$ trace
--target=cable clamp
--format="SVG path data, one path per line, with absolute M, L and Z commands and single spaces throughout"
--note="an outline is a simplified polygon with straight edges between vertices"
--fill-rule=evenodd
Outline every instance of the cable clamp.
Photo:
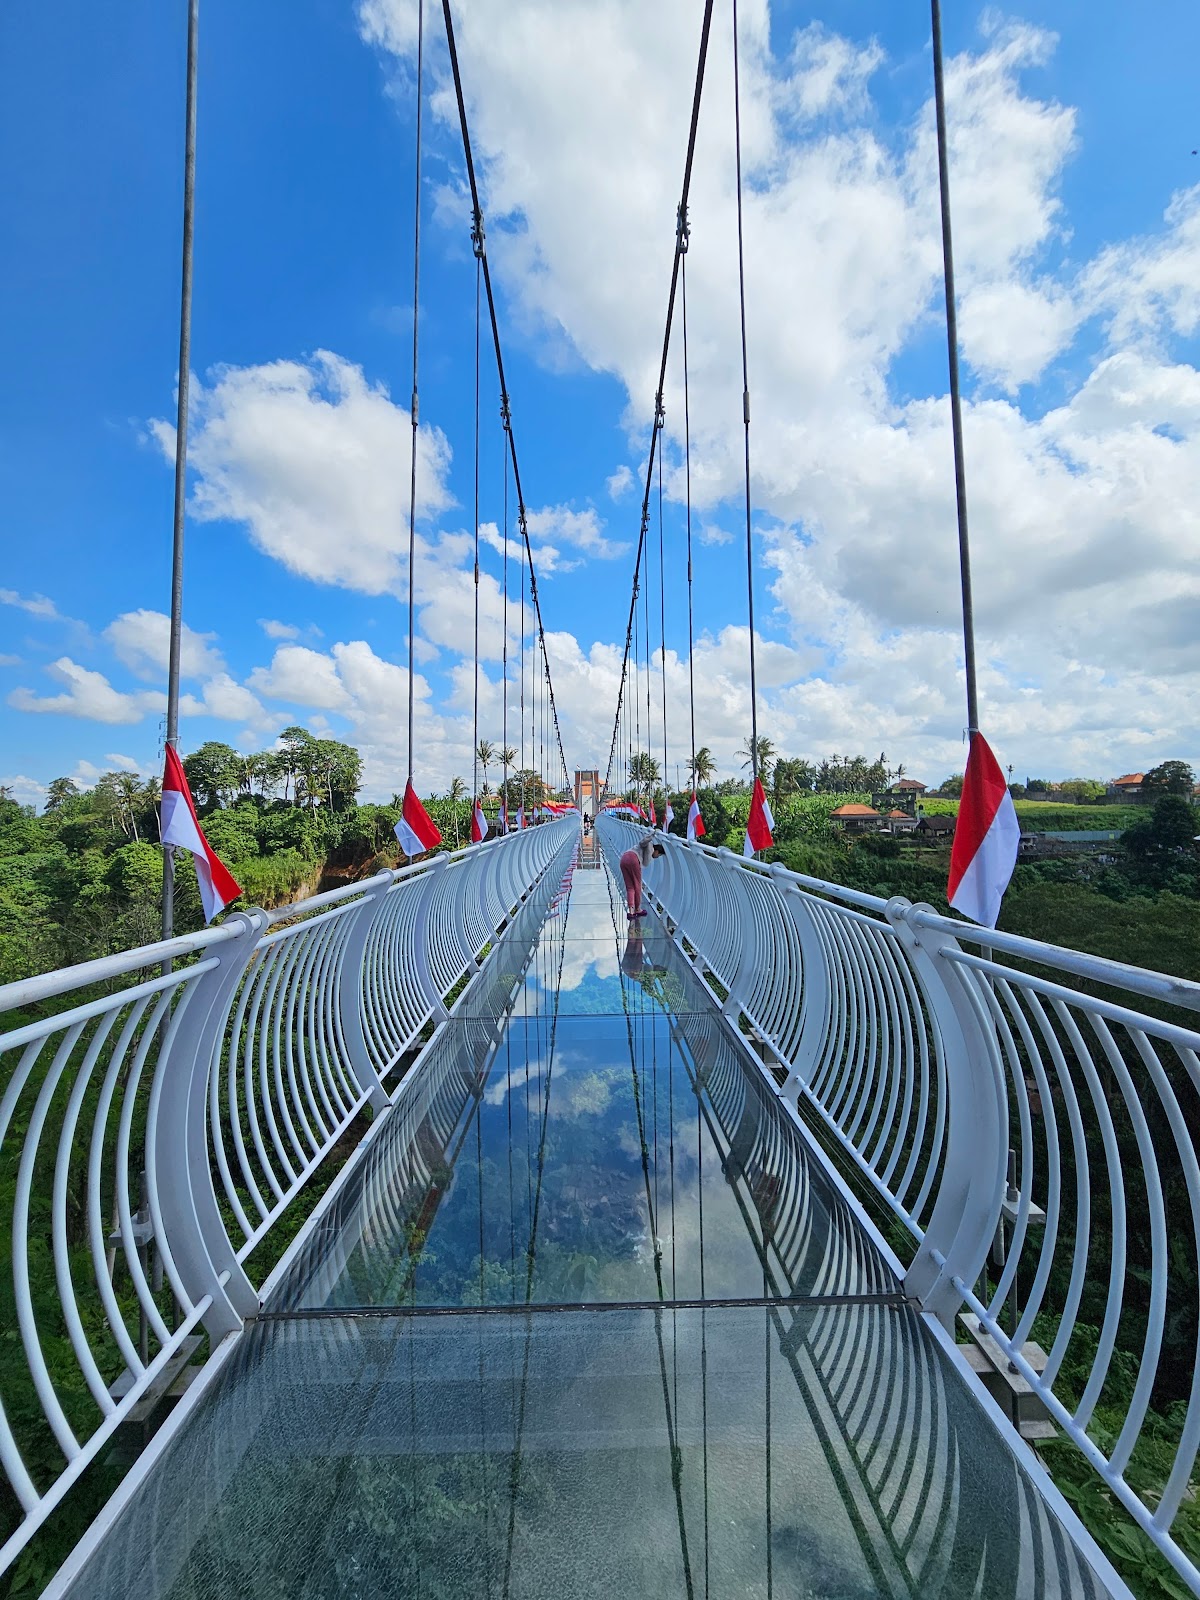
M 665 427 L 665 421 L 666 419 L 662 393 L 660 390 L 656 397 L 654 425 L 656 431 L 661 432 Z
M 686 206 L 682 202 L 677 208 L 677 252 L 683 254 L 687 252 L 690 240 L 690 229 Z
M 473 253 L 477 259 L 482 260 L 485 253 L 485 230 L 482 210 L 477 205 L 473 211 L 471 234 Z

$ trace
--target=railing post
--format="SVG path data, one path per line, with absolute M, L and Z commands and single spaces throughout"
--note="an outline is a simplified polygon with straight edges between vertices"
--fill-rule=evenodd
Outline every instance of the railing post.
M 795 926 L 801 954 L 801 1023 L 799 1039 L 790 1062 L 785 1094 L 795 1104 L 801 1087 L 809 1084 L 828 1035 L 830 983 L 827 949 L 818 927 L 813 902 L 790 877 L 787 869 L 777 862 L 770 870 L 786 912 Z
M 414 962 L 423 998 L 428 1002 L 435 1025 L 448 1019 L 449 1015 L 429 962 L 428 918 L 430 907 L 441 885 L 441 876 L 449 868 L 449 857 L 443 853 L 435 856 L 420 880 L 420 900 L 414 912 Z
M 363 1020 L 364 959 L 370 933 L 380 915 L 394 879 L 391 871 L 384 871 L 363 882 L 364 894 L 341 954 L 338 982 L 338 1008 L 349 1067 L 361 1091 L 369 1093 L 369 1103 L 375 1113 L 385 1109 L 391 1103 L 368 1050 Z
M 258 1309 L 258 1294 L 238 1261 L 219 1209 L 211 1171 L 208 1131 L 209 1076 L 219 1062 L 225 1027 L 236 992 L 269 921 L 265 912 L 256 909 L 233 913 L 225 922 L 241 926 L 241 936 L 219 947 L 217 967 L 200 977 L 174 1032 L 169 1035 L 156 1066 L 154 1126 L 148 1152 L 154 1176 L 150 1196 L 167 1249 L 192 1303 L 211 1295 L 212 1304 L 202 1320 L 213 1341 L 238 1328 Z
M 912 913 L 931 910 L 897 897 L 888 902 L 885 913 L 912 965 L 942 1043 L 948 1096 L 944 1163 L 935 1201 L 923 1239 L 905 1277 L 905 1292 L 950 1328 L 964 1296 L 955 1283 L 972 1285 L 981 1271 L 996 1231 L 1005 1192 L 1008 1142 L 1007 1107 L 995 1033 L 971 1003 L 964 981 L 946 959 L 959 950 L 958 941 L 945 932 L 915 926 Z
M 753 976 L 746 958 L 746 952 L 752 944 L 748 915 L 748 899 L 738 876 L 742 870 L 737 857 L 727 847 L 721 846 L 718 852 L 718 864 L 728 874 L 724 890 L 719 896 L 720 901 L 737 921 L 740 935 L 736 941 L 738 953 L 736 971 L 728 977 L 728 993 L 722 1005 L 722 1014 L 735 1020 Z

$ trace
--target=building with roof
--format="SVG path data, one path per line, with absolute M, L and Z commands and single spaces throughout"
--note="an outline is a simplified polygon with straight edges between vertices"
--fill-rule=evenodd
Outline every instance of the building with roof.
M 1110 799 L 1120 801 L 1136 800 L 1141 797 L 1144 773 L 1138 772 L 1123 775 L 1110 781 L 1106 787 L 1106 796 Z
M 893 834 L 909 834 L 914 832 L 919 824 L 916 817 L 907 811 L 897 808 L 892 808 L 886 815 L 884 819 L 889 831 Z
M 830 820 L 848 832 L 876 831 L 884 825 L 884 820 L 878 811 L 871 807 L 860 803 L 850 802 L 839 807 L 830 813 Z
M 921 817 L 915 831 L 923 837 L 939 842 L 952 840 L 955 831 L 956 817 L 949 815 L 940 814 Z

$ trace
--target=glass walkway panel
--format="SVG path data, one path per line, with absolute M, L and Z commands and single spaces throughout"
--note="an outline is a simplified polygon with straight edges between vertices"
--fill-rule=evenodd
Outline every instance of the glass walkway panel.
M 654 917 L 630 923 L 620 889 L 589 839 L 577 868 L 545 924 L 505 935 L 309 1225 L 253 1324 L 238 1339 L 120 1508 L 67 1593 L 90 1600 L 463 1596 L 900 1597 L 1090 1597 L 1110 1593 L 946 1348 L 905 1300 L 889 1263 L 790 1112 Z

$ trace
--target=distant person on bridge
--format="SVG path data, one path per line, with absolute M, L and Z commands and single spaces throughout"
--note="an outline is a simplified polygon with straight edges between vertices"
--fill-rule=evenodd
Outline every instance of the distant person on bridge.
M 665 846 L 650 834 L 620 856 L 620 866 L 627 896 L 628 913 L 631 918 L 639 918 L 646 915 L 642 905 L 642 881 L 643 871 L 650 861 L 665 854 Z

